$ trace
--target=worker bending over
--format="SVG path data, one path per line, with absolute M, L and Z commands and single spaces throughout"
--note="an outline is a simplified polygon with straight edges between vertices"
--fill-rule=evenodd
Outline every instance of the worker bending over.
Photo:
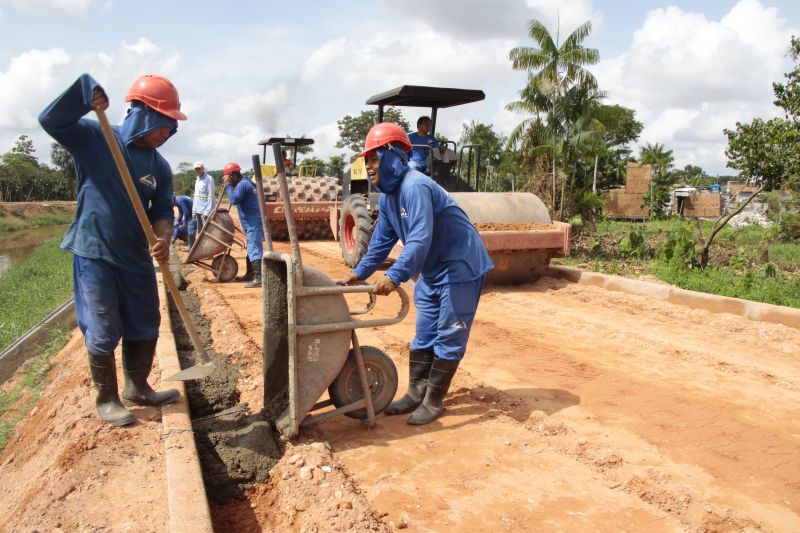
M 480 237 L 465 213 L 446 192 L 430 178 L 410 167 L 407 154 L 411 148 L 408 136 L 399 125 L 391 123 L 379 123 L 368 132 L 363 153 L 370 181 L 381 192 L 378 221 L 366 253 L 353 270 L 351 275 L 339 283 L 351 284 L 369 277 L 385 261 L 398 239 L 403 242 L 404 248 L 398 259 L 375 284 L 375 293 L 384 296 L 419 272 L 414 292 L 414 300 L 417 311 L 416 333 L 410 347 L 408 392 L 400 399 L 391 403 L 384 412 L 393 415 L 411 412 L 407 423 L 415 425 L 428 424 L 444 412 L 443 400 L 465 351 L 470 331 L 486 276 L 493 265 Z
M 81 117 L 94 109 L 108 109 L 108 99 L 102 87 L 88 74 L 84 74 L 42 112 L 38 118 L 44 129 L 70 152 L 76 163 L 78 183 L 76 215 L 60 247 L 74 254 L 73 275 L 75 308 L 78 324 L 85 338 L 92 378 L 97 390 L 96 407 L 101 420 L 114 426 L 129 425 L 136 420 L 119 399 L 114 352 L 122 338 L 122 364 L 125 378 L 122 400 L 135 405 L 162 405 L 178 398 L 178 390 L 154 391 L 147 382 L 155 352 L 160 322 L 159 302 L 153 258 L 160 262 L 168 260 L 173 218 L 172 199 L 172 174 L 169 164 L 156 150 L 177 132 L 177 120 L 184 120 L 177 91 L 170 81 L 158 75 L 143 75 L 132 84 L 125 100 L 131 104 L 122 124 L 114 129 L 114 135 L 123 153 L 138 193 L 158 240 L 150 248 L 98 123 Z
M 240 222 L 246 234 L 247 256 L 247 271 L 245 275 L 236 279 L 240 281 L 249 281 L 245 288 L 254 288 L 261 287 L 261 261 L 263 253 L 263 228 L 260 215 L 258 196 L 252 181 L 243 179 L 240 166 L 233 161 L 225 165 L 223 177 L 227 195 L 231 203 L 237 206 Z

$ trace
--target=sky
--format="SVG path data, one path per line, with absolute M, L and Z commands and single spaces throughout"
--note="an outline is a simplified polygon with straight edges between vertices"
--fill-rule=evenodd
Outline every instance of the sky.
M 33 139 L 40 161 L 50 163 L 50 139 L 38 124 L 37 115 L 82 73 L 90 73 L 105 89 L 112 103 L 107 113 L 112 122 L 120 123 L 127 107 L 123 99 L 131 83 L 142 73 L 156 73 L 168 77 L 179 90 L 183 110 L 189 118 L 160 150 L 174 170 L 180 162 L 204 161 L 208 169 L 218 169 L 231 160 L 249 168 L 251 155 L 262 153 L 258 141 L 274 136 L 306 136 L 315 139 L 313 155 L 323 159 L 351 151 L 334 147 L 339 137 L 336 120 L 371 108 L 364 103 L 370 96 L 404 84 L 483 89 L 486 100 L 439 111 L 437 131 L 457 141 L 463 124 L 474 120 L 489 124 L 505 136 L 526 117 L 505 110 L 525 85 L 526 73 L 512 70 L 507 53 L 514 47 L 536 45 L 527 33 L 527 21 L 537 19 L 563 38 L 588 19 L 594 28 L 584 45 L 598 49 L 601 61 L 590 67 L 610 103 L 632 108 L 645 127 L 636 146 L 658 142 L 673 150 L 677 169 L 693 163 L 713 175 L 733 173 L 726 168 L 724 128 L 734 128 L 736 122 L 781 115 L 773 103 L 772 82 L 780 82 L 791 66 L 787 53 L 791 36 L 800 34 L 800 2 L 793 0 L 686 1 L 544 0 L 406 0 L 402 3 L 386 0 L 205 1 L 39 0 L 0 0 L 0 153 L 7 152 L 21 133 Z M 428 110 L 408 107 L 403 112 L 411 125 Z

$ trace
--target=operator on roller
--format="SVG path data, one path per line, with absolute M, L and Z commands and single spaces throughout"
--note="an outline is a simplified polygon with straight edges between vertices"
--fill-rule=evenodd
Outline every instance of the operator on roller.
M 393 415 L 411 412 L 407 423 L 414 425 L 428 424 L 444 412 L 443 400 L 465 351 L 470 331 L 486 276 L 493 264 L 476 230 L 465 213 L 446 192 L 430 178 L 410 167 L 407 154 L 411 148 L 408 136 L 399 125 L 391 123 L 379 123 L 368 132 L 363 153 L 368 174 L 373 185 L 381 192 L 378 221 L 366 253 L 347 278 L 338 283 L 352 284 L 369 277 L 383 263 L 398 240 L 405 244 L 401 255 L 375 284 L 375 294 L 387 295 L 399 285 L 419 273 L 414 292 L 414 300 L 417 311 L 416 333 L 410 347 L 409 364 L 409 389 L 402 398 L 391 403 L 384 412 Z
M 136 418 L 121 403 L 118 391 L 114 352 L 122 338 L 122 363 L 125 379 L 121 399 L 133 405 L 160 405 L 174 401 L 178 396 L 177 389 L 155 392 L 147 382 L 154 356 L 160 325 L 159 301 L 153 259 L 162 262 L 168 259 L 173 219 L 172 196 L 172 174 L 169 164 L 157 151 L 177 130 L 178 120 L 184 120 L 177 91 L 169 79 L 148 73 L 135 80 L 125 99 L 131 105 L 121 125 L 114 128 L 114 134 L 125 158 L 138 193 L 158 241 L 150 248 L 97 121 L 81 118 L 95 108 L 108 109 L 108 99 L 102 87 L 85 73 L 40 114 L 39 121 L 43 128 L 73 155 L 78 173 L 77 211 L 75 217 L 60 247 L 74 254 L 73 267 L 74 298 L 77 321 L 85 339 L 92 379 L 97 390 L 96 407 L 101 420 L 113 426 L 132 424 Z
M 260 216 L 258 195 L 252 181 L 243 179 L 242 178 L 240 165 L 232 161 L 224 166 L 223 181 L 225 185 L 227 195 L 231 203 L 237 206 L 240 221 L 246 235 L 247 255 L 247 271 L 245 275 L 237 278 L 238 281 L 250 281 L 244 287 L 253 288 L 261 287 L 261 261 L 263 253 L 263 228 Z
M 417 131 L 407 135 L 412 145 L 409 161 L 409 166 L 414 169 L 429 175 L 431 170 L 428 167 L 428 157 L 432 148 L 436 148 L 440 146 L 439 142 L 434 135 L 430 133 L 432 122 L 429 116 L 421 116 L 417 121 Z

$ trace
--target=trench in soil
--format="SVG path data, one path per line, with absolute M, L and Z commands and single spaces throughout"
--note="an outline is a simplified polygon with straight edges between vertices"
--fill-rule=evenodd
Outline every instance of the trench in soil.
M 187 289 L 183 274 L 189 269 L 173 258 L 171 265 L 185 304 L 200 338 L 215 367 L 211 374 L 203 380 L 185 381 L 195 440 L 201 465 L 205 487 L 210 501 L 217 506 L 245 498 L 245 488 L 250 485 L 268 481 L 270 471 L 283 454 L 283 447 L 263 411 L 248 415 L 248 404 L 240 401 L 240 393 L 236 386 L 239 370 L 231 361 L 239 361 L 239 353 L 221 354 L 213 351 L 208 318 L 201 314 L 199 298 Z M 168 295 L 170 316 L 181 368 L 186 368 L 195 364 L 193 345 L 172 298 Z

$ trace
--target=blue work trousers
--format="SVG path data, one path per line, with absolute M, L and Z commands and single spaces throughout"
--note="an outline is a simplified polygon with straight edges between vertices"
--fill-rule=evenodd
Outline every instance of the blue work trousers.
M 263 254 L 263 232 L 260 224 L 257 225 L 243 224 L 243 228 L 246 235 L 247 256 L 250 261 L 261 261 Z
M 160 322 L 159 301 L 155 273 L 143 274 L 134 273 L 117 268 L 102 260 L 74 256 L 73 271 L 75 306 L 78 325 L 85 338 L 85 344 L 89 352 L 97 355 L 113 353 L 121 338 L 133 341 L 152 340 L 158 337 Z
M 429 286 L 421 276 L 416 283 L 414 291 L 414 301 L 416 308 L 416 335 L 411 344 L 411 350 L 433 351 L 437 358 L 460 361 L 464 356 L 471 328 L 485 281 L 485 275 L 473 281 L 458 283 L 449 283 L 437 286 Z

